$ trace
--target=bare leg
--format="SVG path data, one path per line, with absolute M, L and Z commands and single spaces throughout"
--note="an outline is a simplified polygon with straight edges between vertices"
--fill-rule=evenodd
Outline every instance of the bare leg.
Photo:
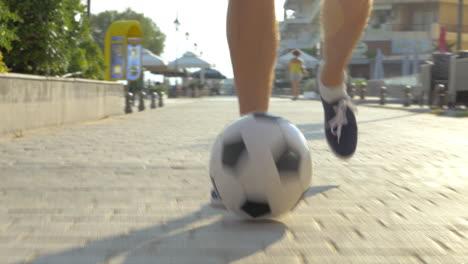
M 294 98 L 297 98 L 299 95 L 299 81 L 297 80 L 293 80 L 292 83 L 292 94 Z
M 274 67 L 276 59 L 276 53 L 278 46 L 278 32 L 273 0 L 230 0 L 229 4 L 227 20 L 227 34 L 233 68 L 241 115 L 253 112 L 268 112 L 270 95 L 273 78 Z
M 322 71 L 321 80 L 324 85 L 328 87 L 335 87 L 339 85 L 343 82 L 343 71 L 349 62 L 352 52 L 362 33 L 366 25 L 372 6 L 373 0 L 322 0 L 322 18 L 323 32 L 324 50 L 325 64 Z
M 291 89 L 292 87 L 291 92 L 291 94 L 293 98 L 295 97 L 296 89 L 296 84 L 295 80 L 291 80 Z
M 321 73 L 319 77 L 319 89 L 324 109 L 325 133 L 328 144 L 338 157 L 347 158 L 352 156 L 356 149 L 358 137 L 358 129 L 356 119 L 354 113 L 355 109 L 346 93 L 346 86 L 343 79 L 344 77 L 343 71 L 349 62 L 353 49 L 360 38 L 367 22 L 373 1 L 371 0 L 322 0 L 322 15 L 324 50 L 324 64 L 321 68 Z

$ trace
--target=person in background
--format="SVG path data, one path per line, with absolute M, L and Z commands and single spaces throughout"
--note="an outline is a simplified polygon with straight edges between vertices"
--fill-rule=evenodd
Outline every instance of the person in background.
M 301 53 L 299 50 L 296 49 L 292 51 L 293 56 L 294 56 L 290 61 L 288 66 L 289 76 L 291 82 L 292 90 L 292 100 L 297 100 L 299 96 L 300 92 L 299 86 L 303 76 L 304 70 L 304 63 L 302 59 L 298 57 L 300 57 Z

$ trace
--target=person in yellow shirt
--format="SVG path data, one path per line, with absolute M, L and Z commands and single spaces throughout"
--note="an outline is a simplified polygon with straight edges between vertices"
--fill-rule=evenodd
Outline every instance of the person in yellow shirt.
M 291 52 L 294 56 L 290 61 L 288 66 L 289 72 L 289 77 L 291 82 L 292 90 L 292 100 L 297 100 L 299 96 L 300 92 L 299 86 L 301 81 L 303 77 L 304 69 L 304 63 L 302 59 L 298 57 L 300 57 L 301 53 L 299 50 L 296 49 Z

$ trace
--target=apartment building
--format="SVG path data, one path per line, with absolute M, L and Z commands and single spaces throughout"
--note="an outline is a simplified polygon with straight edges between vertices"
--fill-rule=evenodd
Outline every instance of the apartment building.
M 320 5 L 320 0 L 286 0 L 284 6 L 284 21 L 280 22 L 280 51 L 284 52 L 285 51 L 298 48 L 299 49 L 310 49 L 318 44 L 320 40 L 320 23 L 319 19 Z
M 452 46 L 456 49 L 455 45 L 457 38 L 458 12 L 458 0 L 374 0 L 373 12 L 366 30 L 356 48 L 350 64 L 351 76 L 369 78 L 372 72 L 372 62 L 378 48 L 384 53 L 384 67 L 387 78 L 401 74 L 404 57 L 418 55 L 420 61 L 429 59 L 437 44 L 442 26 L 447 30 L 446 38 L 448 46 Z M 320 26 L 319 22 L 320 0 L 287 0 L 284 5 L 285 19 L 280 25 L 281 37 L 280 47 L 282 52 L 295 48 L 308 49 L 320 46 Z M 463 42 L 462 49 L 468 49 L 468 1 L 465 1 L 464 10 L 463 33 Z

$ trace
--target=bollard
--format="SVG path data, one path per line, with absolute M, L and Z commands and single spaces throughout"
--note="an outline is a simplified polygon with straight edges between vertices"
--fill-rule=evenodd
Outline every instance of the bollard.
M 125 107 L 124 111 L 127 115 L 128 114 L 133 112 L 132 108 L 133 102 L 133 94 L 130 92 L 128 92 L 125 97 Z
M 437 85 L 438 90 L 437 90 L 439 97 L 439 106 L 440 108 L 444 108 L 446 106 L 446 102 L 447 94 L 446 86 L 442 84 L 438 84 L 440 85 Z
M 157 106 L 156 101 L 159 96 L 158 95 L 156 92 L 152 92 L 151 95 L 151 106 L 149 106 L 153 109 L 157 108 Z
M 418 99 L 419 103 L 419 106 L 422 107 L 423 107 L 424 103 L 424 95 L 425 95 L 424 91 L 421 91 L 419 97 L 419 101 Z
M 163 96 L 164 98 L 165 93 L 161 91 L 161 92 L 158 93 L 158 97 L 159 95 L 158 100 L 159 98 L 158 102 L 158 106 L 160 107 L 163 107 L 164 105 L 164 101 Z
M 139 105 L 138 107 L 139 111 L 143 111 L 145 110 L 145 106 L 144 101 L 146 94 L 145 92 L 141 92 L 140 95 L 139 101 Z
M 360 99 L 363 100 L 365 99 L 365 95 L 367 90 L 367 84 L 368 83 L 364 82 L 360 85 Z
M 382 86 L 380 89 L 380 105 L 385 105 L 386 102 L 387 88 L 386 86 Z
M 350 86 L 349 96 L 352 100 L 354 98 L 356 89 L 356 84 L 354 83 L 353 82 Z
M 404 99 L 403 106 L 408 107 L 411 105 L 411 101 L 412 97 L 411 92 L 412 94 L 412 87 L 408 85 L 406 87 L 405 85 L 404 92 Z

